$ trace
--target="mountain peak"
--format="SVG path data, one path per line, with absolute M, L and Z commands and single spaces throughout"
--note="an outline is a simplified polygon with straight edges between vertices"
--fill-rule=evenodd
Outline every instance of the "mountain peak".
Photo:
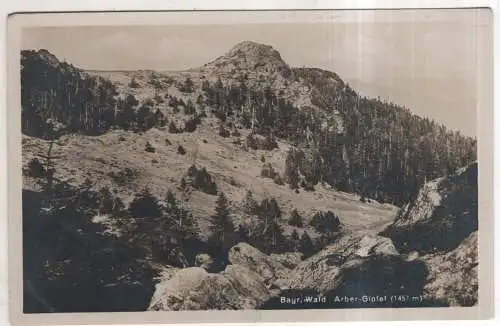
M 38 51 L 38 55 L 40 58 L 48 63 L 53 66 L 57 66 L 61 63 L 60 62 L 56 56 L 49 51 L 45 49 L 41 49 Z
M 275 59 L 282 61 L 280 53 L 271 46 L 251 41 L 242 41 L 234 46 L 226 55 L 231 57 L 239 55 L 244 55 L 248 57 L 262 57 L 266 58 Z
M 243 41 L 238 43 L 224 55 L 205 65 L 205 67 L 213 67 L 217 68 L 232 67 L 241 69 L 258 70 L 262 69 L 266 71 L 275 71 L 284 69 L 288 69 L 288 65 L 283 60 L 279 52 L 271 46 L 251 41 Z

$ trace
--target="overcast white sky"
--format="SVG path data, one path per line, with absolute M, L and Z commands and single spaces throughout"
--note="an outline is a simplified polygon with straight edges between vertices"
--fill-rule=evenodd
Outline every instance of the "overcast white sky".
M 103 70 L 132 70 L 136 69 L 177 70 L 199 66 L 223 54 L 240 41 L 248 40 L 271 45 L 279 51 L 286 62 L 292 66 L 317 67 L 333 71 L 363 94 L 374 97 L 378 96 L 406 106 L 417 114 L 435 119 L 468 135 L 476 136 L 476 95 L 477 79 L 482 78 L 486 65 L 477 63 L 487 61 L 490 55 L 491 19 L 487 11 L 460 10 L 446 11 L 422 11 L 408 12 L 396 11 L 376 12 L 336 12 L 335 16 L 305 21 L 289 16 L 257 23 L 240 19 L 230 13 L 219 14 L 218 25 L 197 22 L 193 19 L 181 25 L 182 19 L 163 20 L 170 23 L 153 26 L 105 26 L 29 28 L 23 32 L 22 47 L 26 49 L 45 49 L 81 68 Z

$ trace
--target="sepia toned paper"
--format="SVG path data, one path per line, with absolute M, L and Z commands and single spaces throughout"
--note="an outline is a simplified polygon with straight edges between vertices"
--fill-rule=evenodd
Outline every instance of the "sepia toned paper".
M 492 13 L 487 9 L 457 9 L 333 11 L 284 11 L 22 14 L 11 16 L 9 24 L 9 248 L 12 322 L 27 324 L 72 324 L 196 322 L 273 322 L 354 320 L 483 319 L 491 316 L 492 296 L 492 158 Z

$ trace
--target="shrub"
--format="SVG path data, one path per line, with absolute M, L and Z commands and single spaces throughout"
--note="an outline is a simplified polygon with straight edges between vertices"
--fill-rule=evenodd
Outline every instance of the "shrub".
M 144 188 L 141 193 L 137 193 L 132 201 L 129 206 L 129 211 L 131 215 L 135 218 L 156 218 L 161 217 L 162 213 L 158 200 L 155 196 L 151 194 L 148 188 Z
M 177 108 L 179 104 L 178 99 L 176 97 L 172 96 L 167 95 L 165 95 L 169 97 L 168 103 L 168 107 L 169 106 L 173 108 Z
M 187 186 L 187 184 L 185 178 L 181 178 L 180 184 L 179 187 L 181 190 L 185 190 Z
M 340 221 L 338 217 L 331 211 L 325 212 L 317 212 L 313 217 L 309 224 L 317 230 L 318 232 L 325 233 L 338 232 L 340 225 Z
M 197 170 L 195 174 L 195 176 L 192 183 L 194 188 L 199 189 L 208 194 L 215 195 L 217 195 L 217 187 L 215 182 L 213 181 L 211 176 L 205 168 L 200 169 L 202 170 Z
M 197 125 L 201 124 L 201 120 L 198 116 L 194 116 L 194 117 L 188 119 L 185 123 L 185 131 L 188 132 L 194 132 L 196 129 Z
M 159 95 L 156 95 L 155 98 L 154 98 L 157 103 L 160 104 L 164 103 L 165 101 L 163 97 Z
M 202 118 L 206 118 L 207 116 L 207 115 L 204 109 L 202 109 L 199 114 L 199 117 Z
M 250 148 L 256 150 L 260 149 L 261 150 L 272 150 L 276 148 L 278 148 L 278 144 L 274 137 L 268 136 L 264 137 L 260 135 L 254 134 L 249 134 L 246 138 L 246 145 Z
M 276 173 L 273 179 L 274 183 L 278 185 L 284 185 L 284 182 L 282 178 L 279 173 Z
M 315 189 L 314 184 L 310 181 L 302 181 L 301 184 L 302 188 L 304 188 L 304 190 L 309 191 L 314 191 Z
M 177 150 L 179 154 L 184 155 L 186 154 L 186 151 L 182 145 L 179 145 Z
M 148 141 L 145 146 L 145 150 L 146 152 L 155 153 L 156 150 L 155 149 Z
M 148 107 L 153 107 L 154 105 L 154 100 L 151 98 L 146 98 L 143 103 L 143 106 Z
M 29 176 L 36 178 L 40 178 L 45 176 L 46 175 L 46 171 L 44 167 L 38 158 L 32 158 L 34 159 L 30 160 L 27 166 L 27 171 Z
M 138 175 L 138 172 L 128 167 L 123 170 L 118 172 L 113 171 L 108 174 L 112 179 L 115 183 L 121 186 L 125 186 L 128 185 L 136 179 Z
M 288 222 L 289 225 L 297 227 L 302 227 L 304 226 L 302 217 L 300 215 L 296 209 L 294 209 L 291 214 L 290 218 Z
M 220 120 L 221 122 L 225 122 L 227 118 L 226 114 L 223 112 L 215 110 L 211 111 L 213 112 L 214 116 Z
M 99 202 L 99 213 L 102 214 L 108 214 L 113 213 L 114 209 L 115 200 L 114 199 L 111 192 L 108 187 L 104 187 L 99 190 L 99 196 L 98 194 Z
M 187 77 L 184 82 L 184 83 L 179 86 L 179 90 L 182 92 L 186 93 L 190 93 L 194 91 L 194 86 L 193 82 L 190 77 Z
M 274 179 L 277 174 L 276 172 L 270 163 L 267 163 L 263 165 L 261 172 L 261 176 L 265 178 L 269 178 Z
M 234 187 L 240 186 L 236 180 L 235 181 L 234 177 L 231 177 L 229 183 L 231 184 L 229 185 L 236 186 Z
M 184 113 L 187 115 L 192 115 L 196 113 L 196 110 L 194 105 L 191 100 L 188 100 L 188 101 L 185 107 L 184 108 Z
M 241 134 L 238 129 L 234 129 L 232 133 L 232 136 L 236 137 L 240 137 L 241 135 Z
M 129 84 L 129 87 L 132 88 L 138 88 L 139 86 L 140 85 L 136 82 L 135 78 L 132 78 Z
M 230 132 L 221 124 L 219 128 L 219 136 L 226 138 L 230 136 Z
M 179 133 L 180 131 L 177 127 L 174 121 L 171 121 L 169 125 L 169 130 L 168 128 L 169 133 Z
M 275 138 L 270 136 L 267 136 L 265 139 L 264 145 L 264 149 L 268 150 L 272 150 L 277 148 L 279 147 L 277 142 Z

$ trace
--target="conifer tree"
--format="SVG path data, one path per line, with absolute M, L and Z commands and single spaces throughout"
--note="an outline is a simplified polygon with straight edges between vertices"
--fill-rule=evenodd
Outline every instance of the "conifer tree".
M 303 253 L 305 257 L 309 257 L 313 254 L 315 249 L 312 241 L 310 237 L 306 231 L 304 231 L 300 239 L 299 246 L 299 251 Z
M 294 229 L 291 234 L 290 239 L 290 249 L 295 252 L 299 251 L 300 247 L 300 237 L 298 232 L 297 229 Z
M 258 205 L 257 201 L 253 198 L 253 194 L 251 190 L 248 190 L 245 196 L 242 201 L 242 204 L 244 212 L 248 214 L 256 214 L 258 210 Z
M 232 244 L 233 237 L 234 233 L 234 226 L 232 222 L 230 213 L 229 202 L 227 198 L 223 192 L 220 192 L 217 201 L 216 200 L 215 214 L 210 217 L 211 224 L 210 228 L 212 232 L 211 241 L 215 246 L 223 250 L 227 250 Z
M 291 189 L 298 189 L 299 177 L 298 165 L 295 148 L 294 150 L 293 146 L 288 152 L 285 162 L 285 176 L 286 180 L 289 184 Z

